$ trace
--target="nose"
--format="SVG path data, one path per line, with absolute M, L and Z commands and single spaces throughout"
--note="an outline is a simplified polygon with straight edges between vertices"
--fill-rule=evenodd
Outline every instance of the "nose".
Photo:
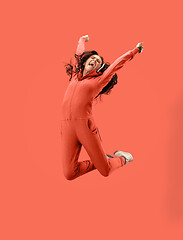
M 93 59 L 96 65 L 97 62 L 97 59 L 95 59 L 97 58 Z

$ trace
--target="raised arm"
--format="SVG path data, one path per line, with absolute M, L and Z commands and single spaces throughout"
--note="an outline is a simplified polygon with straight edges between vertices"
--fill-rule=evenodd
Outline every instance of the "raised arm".
M 80 55 L 84 52 L 85 48 L 85 42 L 89 41 L 89 39 L 88 35 L 84 35 L 86 36 L 79 37 L 81 38 L 79 39 L 76 51 L 76 55 Z
M 77 68 L 79 67 L 80 59 L 80 57 L 85 50 L 85 42 L 89 41 L 89 39 L 88 35 L 84 35 L 86 36 L 79 37 L 81 38 L 79 39 L 75 55 L 75 64 Z
M 142 50 L 142 48 L 140 49 L 139 47 L 135 47 L 135 48 L 127 52 L 115 60 L 104 72 L 98 80 L 101 88 L 105 87 L 107 84 L 111 79 L 111 78 L 115 73 L 117 71 L 124 66 L 124 64 L 128 61 L 132 60 L 135 54 L 136 55 L 139 51 L 139 54 Z

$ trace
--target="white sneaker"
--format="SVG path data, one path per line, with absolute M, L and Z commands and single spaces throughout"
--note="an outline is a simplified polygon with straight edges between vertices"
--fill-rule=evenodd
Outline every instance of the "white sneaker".
M 129 162 L 133 161 L 133 157 L 130 153 L 121 151 L 120 150 L 116 150 L 114 153 L 115 158 L 116 157 L 120 157 L 118 156 L 124 157 L 125 161 L 125 165 L 128 161 Z

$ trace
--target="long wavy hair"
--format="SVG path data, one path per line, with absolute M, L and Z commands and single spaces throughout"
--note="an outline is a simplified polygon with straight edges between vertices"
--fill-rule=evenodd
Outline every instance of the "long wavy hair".
M 98 71 L 103 73 L 110 65 L 110 63 L 108 62 L 104 63 L 104 61 L 103 57 L 98 54 L 95 50 L 91 50 L 93 51 L 86 51 L 81 55 L 80 56 L 75 54 L 75 57 L 77 61 L 77 65 L 74 66 L 70 59 L 70 63 L 65 64 L 64 67 L 66 68 L 66 72 L 70 77 L 69 81 L 71 81 L 72 77 L 74 73 L 79 73 L 79 72 L 84 70 L 84 64 L 90 56 L 95 55 L 99 55 L 102 60 L 102 63 L 100 68 Z M 101 94 L 106 94 L 106 95 L 110 94 L 111 90 L 117 83 L 117 79 L 118 77 L 116 73 L 112 76 L 112 77 L 110 81 L 99 93 L 95 98 L 99 97 L 99 95 L 101 100 Z

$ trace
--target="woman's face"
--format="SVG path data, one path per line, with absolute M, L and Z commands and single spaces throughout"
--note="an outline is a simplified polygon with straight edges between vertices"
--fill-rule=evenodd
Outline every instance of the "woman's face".
M 94 69 L 96 69 L 96 71 L 101 67 L 102 61 L 101 57 L 98 55 L 93 55 L 91 56 L 90 56 L 84 64 L 85 68 L 83 69 L 87 72 L 89 72 L 93 70 Z

